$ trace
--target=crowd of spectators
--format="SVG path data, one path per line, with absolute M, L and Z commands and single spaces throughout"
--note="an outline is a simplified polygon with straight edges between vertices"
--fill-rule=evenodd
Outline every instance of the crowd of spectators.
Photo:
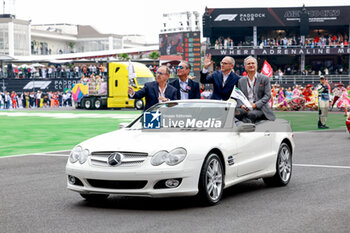
M 289 110 L 318 110 L 318 85 L 313 85 L 309 84 L 305 86 L 295 85 L 292 87 L 285 88 L 281 85 L 277 84 L 273 84 L 271 90 L 271 97 L 270 104 L 271 108 L 278 110 L 288 111 Z M 350 84 L 345 88 L 342 83 L 329 83 L 330 97 L 330 101 L 331 103 L 330 108 L 336 107 L 339 109 L 349 108 L 350 104 Z M 338 95 L 337 92 L 341 92 Z M 334 97 L 338 96 L 338 98 Z
M 48 108 L 65 107 L 72 106 L 72 96 L 71 91 L 63 92 L 43 92 L 39 90 L 37 91 L 25 92 L 18 94 L 14 91 L 10 92 L 0 92 L 0 109 L 7 109 L 28 108 L 41 108 L 39 107 Z
M 258 47 L 262 49 L 263 48 L 276 48 L 280 47 L 284 48 L 297 47 L 320 48 L 333 47 L 341 47 L 341 48 L 349 46 L 349 39 L 348 35 L 344 35 L 340 34 L 333 34 L 317 35 L 310 37 L 306 37 L 304 41 L 300 36 L 279 36 L 275 37 L 271 36 L 262 36 L 258 40 Z M 237 41 L 235 42 L 229 37 L 226 38 L 222 36 L 215 40 L 214 49 L 232 49 L 236 46 L 239 47 L 250 46 L 248 47 L 254 46 L 253 41 Z
M 4 73 L 0 72 L 1 76 L 5 78 L 13 78 L 17 79 L 32 78 L 44 78 L 42 79 L 51 78 L 79 78 L 83 76 L 81 75 L 89 76 L 92 74 L 99 75 L 105 77 L 107 76 L 107 67 L 104 65 L 99 65 L 91 64 L 89 65 L 55 65 L 45 66 L 25 65 L 17 66 L 13 65 L 11 70 L 6 69 Z

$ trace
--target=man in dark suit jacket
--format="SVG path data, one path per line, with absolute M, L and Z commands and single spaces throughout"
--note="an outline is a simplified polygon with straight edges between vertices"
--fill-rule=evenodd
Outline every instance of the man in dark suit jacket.
M 269 101 L 271 98 L 271 91 L 270 78 L 261 74 L 257 73 L 257 61 L 253 56 L 248 56 L 244 61 L 244 65 L 248 75 L 241 78 L 238 83 L 238 87 L 244 94 L 252 105 L 252 111 L 239 100 L 237 100 L 237 108 L 241 108 L 240 109 L 241 114 L 246 115 L 250 121 L 255 122 L 262 119 L 275 120 L 275 116 L 271 109 L 269 105 Z
M 178 66 L 177 69 L 177 74 L 179 78 L 169 83 L 169 84 L 177 89 L 177 99 L 200 99 L 200 94 L 199 83 L 194 81 L 189 78 L 188 79 L 191 68 L 191 65 L 186 61 L 181 61 Z
M 130 97 L 134 99 L 140 99 L 144 97 L 146 98 L 146 102 L 144 110 L 146 110 L 152 106 L 160 102 L 165 102 L 171 100 L 177 100 L 177 90 L 173 86 L 167 85 L 167 81 L 170 75 L 170 69 L 166 66 L 160 66 L 156 73 L 156 81 L 145 83 L 144 87 L 140 90 L 136 92 L 129 86 L 128 92 Z
M 229 100 L 230 96 L 235 85 L 237 84 L 240 77 L 233 72 L 233 69 L 235 64 L 235 60 L 231 57 L 227 56 L 222 59 L 221 64 L 221 71 L 215 71 L 210 75 L 208 75 L 208 70 L 209 66 L 213 63 L 211 59 L 211 54 L 204 57 L 204 68 L 201 72 L 200 82 L 204 84 L 209 83 L 213 84 L 213 90 L 212 99 L 223 100 Z

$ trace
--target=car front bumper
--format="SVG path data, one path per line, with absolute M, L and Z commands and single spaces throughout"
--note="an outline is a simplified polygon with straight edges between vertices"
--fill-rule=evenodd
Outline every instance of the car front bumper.
M 136 196 L 159 197 L 184 196 L 192 196 L 198 194 L 198 184 L 201 165 L 201 161 L 197 160 L 193 161 L 189 160 L 183 162 L 175 166 L 168 166 L 164 164 L 156 167 L 151 165 L 147 159 L 141 166 L 135 167 L 102 167 L 92 166 L 87 162 L 81 165 L 79 162 L 73 164 L 68 161 L 66 166 L 67 182 L 67 189 L 84 194 L 116 194 L 124 196 Z M 98 187 L 91 182 L 90 179 L 106 182 L 130 182 L 145 181 L 147 182 L 145 186 L 141 188 L 130 188 L 126 189 Z M 175 188 L 156 188 L 154 187 L 159 181 L 168 179 L 181 179 L 181 182 L 179 186 Z M 80 180 L 82 184 L 80 185 L 74 185 L 69 181 L 68 176 L 72 176 Z

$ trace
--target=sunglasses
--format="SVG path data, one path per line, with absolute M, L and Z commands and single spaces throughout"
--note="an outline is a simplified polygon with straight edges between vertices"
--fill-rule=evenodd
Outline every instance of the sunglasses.
M 177 66 L 177 69 L 182 69 L 186 67 L 183 66 Z
M 156 74 L 159 75 L 157 74 L 162 75 L 166 75 L 166 73 L 164 73 L 157 71 Z

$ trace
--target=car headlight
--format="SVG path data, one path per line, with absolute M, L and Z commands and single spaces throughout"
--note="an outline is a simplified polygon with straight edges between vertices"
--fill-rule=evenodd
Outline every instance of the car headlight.
M 74 147 L 70 154 L 69 160 L 73 163 L 77 162 L 79 159 L 80 164 L 82 164 L 86 162 L 89 154 L 89 151 L 87 149 L 83 150 L 84 149 L 80 146 L 75 146 L 77 147 Z
M 151 164 L 154 166 L 158 166 L 164 163 L 164 161 L 167 165 L 172 166 L 176 165 L 182 162 L 185 158 L 187 154 L 187 151 L 183 148 L 175 148 L 175 149 L 169 152 L 163 150 L 158 152 L 153 156 L 151 160 Z
M 82 153 L 82 148 L 81 146 L 78 146 L 74 147 L 70 154 L 70 158 L 69 156 L 70 162 L 74 163 L 78 161 L 80 156 L 81 151 Z
M 89 151 L 86 149 L 84 149 L 80 154 L 79 160 L 80 164 L 82 164 L 86 162 L 89 154 Z
M 158 152 L 153 156 L 151 160 L 151 164 L 154 166 L 158 166 L 165 162 L 167 160 L 168 156 L 168 152 L 166 151 L 160 151 Z
M 167 165 L 173 166 L 178 164 L 182 162 L 185 158 L 187 154 L 187 151 L 183 148 L 175 148 L 175 149 L 169 152 L 169 156 L 167 161 L 166 162 Z

